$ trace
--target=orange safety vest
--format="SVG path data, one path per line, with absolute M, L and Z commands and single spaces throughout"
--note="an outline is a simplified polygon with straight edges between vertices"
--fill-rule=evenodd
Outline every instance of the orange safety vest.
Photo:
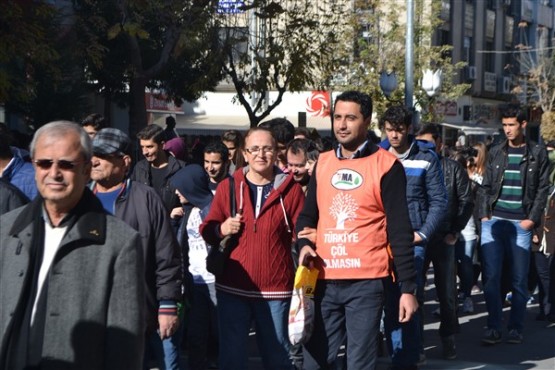
M 317 201 L 319 212 L 316 246 L 318 255 L 323 259 L 322 263 L 317 263 L 320 279 L 364 279 L 385 277 L 391 274 L 391 258 L 386 229 L 386 217 L 381 197 L 381 179 L 391 168 L 396 160 L 395 156 L 381 148 L 375 153 L 363 158 L 339 160 L 334 151 L 322 153 L 319 158 L 316 174 L 317 186 Z

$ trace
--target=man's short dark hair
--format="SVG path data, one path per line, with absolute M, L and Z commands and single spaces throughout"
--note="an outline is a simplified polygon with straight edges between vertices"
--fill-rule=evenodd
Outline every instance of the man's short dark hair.
M 352 90 L 350 91 L 346 91 L 337 96 L 334 105 L 334 111 L 338 101 L 348 102 L 352 102 L 356 103 L 360 105 L 360 110 L 365 120 L 371 117 L 372 115 L 373 106 L 371 97 L 367 94 L 357 91 Z
M 235 148 L 237 149 L 241 149 L 243 145 L 244 140 L 243 136 L 240 131 L 236 130 L 226 130 L 221 136 L 221 140 L 223 141 L 227 141 L 232 142 L 235 144 Z
M 412 114 L 408 110 L 408 109 L 401 105 L 396 105 L 390 107 L 384 112 L 379 121 L 379 129 L 383 131 L 386 121 L 396 130 L 403 125 L 407 127 L 411 126 L 412 118 Z
M 300 154 L 307 155 L 307 149 L 310 142 L 310 139 L 298 138 L 291 141 L 290 141 L 287 147 L 287 153 L 291 152 L 291 153 L 295 155 Z
M 139 140 L 151 140 L 158 144 L 162 144 L 165 140 L 165 134 L 163 128 L 155 124 L 151 124 L 144 128 L 136 135 Z
M 506 105 L 501 105 L 499 110 L 501 115 L 501 118 L 516 118 L 519 124 L 521 124 L 525 121 L 527 121 L 527 115 L 525 111 L 518 105 L 512 104 L 504 104 Z
M 440 126 L 438 124 L 430 123 L 426 123 L 421 126 L 421 127 L 417 133 L 416 136 L 426 135 L 427 134 L 431 134 L 434 140 L 436 140 L 440 138 L 441 132 Z
M 167 127 L 172 129 L 175 128 L 176 124 L 176 121 L 174 117 L 172 116 L 168 116 L 167 118 L 166 116 L 165 122 Z
M 260 123 L 258 127 L 265 128 L 269 129 L 277 142 L 283 144 L 287 145 L 290 141 L 294 139 L 295 131 L 295 127 L 290 121 L 285 118 L 276 118 Z
M 222 162 L 224 162 L 224 163 L 229 161 L 229 151 L 226 145 L 224 144 L 220 141 L 212 141 L 206 145 L 203 151 L 204 154 L 215 153 L 216 153 L 220 154 Z
M 82 127 L 89 126 L 93 127 L 95 131 L 99 131 L 102 129 L 107 127 L 107 123 L 105 118 L 102 114 L 94 113 L 87 116 L 81 120 L 80 124 Z
M 300 135 L 304 136 L 305 138 L 309 139 L 313 136 L 312 135 L 310 131 L 307 127 L 298 127 L 296 128 L 295 129 L 295 136 Z

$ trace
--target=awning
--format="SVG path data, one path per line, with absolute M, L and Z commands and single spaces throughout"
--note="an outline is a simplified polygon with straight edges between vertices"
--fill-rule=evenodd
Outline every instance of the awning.
M 176 115 L 176 128 L 179 133 L 197 135 L 218 135 L 227 130 L 235 129 L 244 132 L 250 128 L 249 121 L 245 116 L 192 115 Z M 320 134 L 329 134 L 330 130 L 330 117 L 324 117 L 326 118 L 307 116 L 307 127 L 312 128 L 316 128 Z M 297 117 L 284 117 L 291 121 L 295 127 L 299 126 Z M 165 118 L 159 118 L 153 122 L 159 124 L 163 127 Z M 265 121 L 278 116 L 271 116 L 264 119 Z
M 218 116 L 196 115 L 178 115 L 176 118 L 176 129 L 186 131 L 222 131 L 234 129 L 235 130 L 245 131 L 250 128 L 248 118 L 237 116 Z
M 501 125 L 497 126 L 488 125 L 484 124 L 462 124 L 450 123 L 442 122 L 441 125 L 445 127 L 453 128 L 454 129 L 461 130 L 467 135 L 485 135 L 483 136 L 492 135 L 499 135 L 502 128 Z

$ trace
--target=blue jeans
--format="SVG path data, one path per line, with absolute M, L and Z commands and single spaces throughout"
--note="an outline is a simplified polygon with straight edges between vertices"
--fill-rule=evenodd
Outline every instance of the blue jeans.
M 148 362 L 155 357 L 157 365 L 160 370 L 179 370 L 183 369 L 180 357 L 180 351 L 183 332 L 182 328 L 183 324 L 181 319 L 180 322 L 180 326 L 174 335 L 167 339 L 161 340 L 157 331 L 147 336 L 145 347 L 144 364 L 144 368 L 147 369 Z
M 399 323 L 399 302 L 401 295 L 399 284 L 389 281 L 386 287 L 386 301 L 384 322 L 386 339 L 393 366 L 406 367 L 418 364 L 420 354 L 423 350 L 423 328 L 422 324 L 424 300 L 424 283 L 425 275 L 424 269 L 425 249 L 423 246 L 415 246 L 414 249 L 415 261 L 414 261 L 417 274 L 417 299 L 419 304 L 419 308 L 410 321 L 406 323 Z
M 523 330 L 526 306 L 529 295 L 527 284 L 529 267 L 530 263 L 532 231 L 523 229 L 518 221 L 514 221 L 495 218 L 482 222 L 481 239 L 482 243 L 481 248 L 483 276 L 485 282 L 484 293 L 488 312 L 487 327 L 493 329 L 501 331 L 502 311 L 502 300 L 500 296 L 501 286 L 501 278 L 504 260 L 508 265 L 508 270 L 511 275 L 512 299 L 510 317 L 508 324 L 508 330 L 516 329 L 521 334 Z
M 377 335 L 384 303 L 384 280 L 392 279 L 371 279 L 369 280 L 318 280 L 315 293 L 315 320 L 313 334 L 303 348 L 304 361 L 303 368 L 308 370 L 317 369 L 334 369 L 337 356 L 340 347 L 347 338 L 347 369 L 368 370 L 375 369 L 377 354 Z
M 455 246 L 456 259 L 459 263 L 458 276 L 459 274 L 461 290 L 465 297 L 470 297 L 474 278 L 474 272 L 473 257 L 474 251 L 477 241 L 476 239 L 466 240 L 460 237 Z
M 219 370 L 226 370 L 247 369 L 247 345 L 251 321 L 254 320 L 258 347 L 265 369 L 292 369 L 292 363 L 289 357 L 290 343 L 288 337 L 288 315 L 290 299 L 280 300 L 251 299 L 223 292 L 217 291 L 219 331 L 220 335 Z
M 193 284 L 193 298 L 191 308 L 189 314 L 189 324 L 187 333 L 188 353 L 188 370 L 208 369 L 209 358 L 217 358 L 213 355 L 218 352 L 218 332 L 217 307 L 215 283 L 208 284 Z

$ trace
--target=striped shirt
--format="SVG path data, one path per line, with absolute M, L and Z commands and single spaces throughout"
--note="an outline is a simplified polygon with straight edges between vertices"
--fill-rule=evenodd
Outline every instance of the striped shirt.
M 503 181 L 501 191 L 493 210 L 493 216 L 505 219 L 518 221 L 523 220 L 525 216 L 522 205 L 523 196 L 522 181 L 522 175 L 520 171 L 520 164 L 524 155 L 525 147 L 514 148 L 509 146 L 508 149 L 508 165 L 504 172 Z

